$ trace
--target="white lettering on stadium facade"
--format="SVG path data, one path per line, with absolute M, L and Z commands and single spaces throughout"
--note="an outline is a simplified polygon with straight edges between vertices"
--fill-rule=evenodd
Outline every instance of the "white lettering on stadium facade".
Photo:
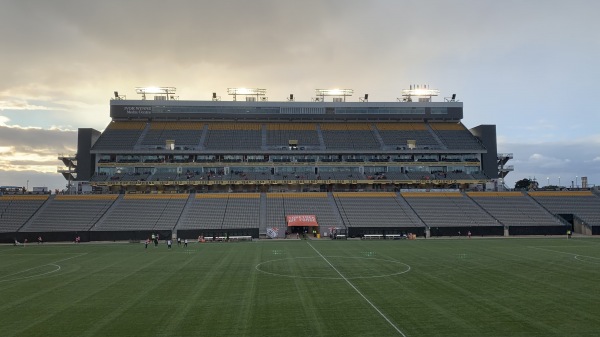
M 147 106 L 124 106 L 123 109 L 127 114 L 151 114 L 152 110 L 152 107 Z

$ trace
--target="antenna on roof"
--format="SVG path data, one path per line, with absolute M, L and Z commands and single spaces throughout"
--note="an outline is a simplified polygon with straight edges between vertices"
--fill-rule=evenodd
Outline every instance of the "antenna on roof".
M 114 91 L 114 98 L 112 99 L 117 100 L 122 100 L 126 99 L 126 96 L 124 95 L 119 95 L 118 91 Z
M 452 96 L 450 97 L 446 97 L 443 99 L 447 102 L 454 102 L 458 101 L 456 99 L 456 94 L 452 94 Z

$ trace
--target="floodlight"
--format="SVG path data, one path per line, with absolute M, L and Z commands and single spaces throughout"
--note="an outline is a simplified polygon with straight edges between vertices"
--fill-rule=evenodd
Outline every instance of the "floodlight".
M 316 89 L 316 96 L 351 96 L 353 93 L 353 89 Z
M 175 94 L 177 88 L 173 87 L 157 87 L 151 86 L 149 87 L 136 87 L 136 93 L 142 95 L 142 99 L 146 100 L 146 94 L 155 95 L 163 95 L 167 97 L 172 94 Z
M 342 96 L 343 98 L 344 103 L 345 101 L 346 96 L 352 96 L 353 92 L 353 89 L 316 89 L 315 92 L 317 97 L 320 97 L 320 101 L 324 101 L 324 96 Z
M 430 100 L 432 96 L 438 96 L 439 94 L 439 90 L 435 89 L 430 89 L 428 85 L 412 85 L 411 84 L 410 89 L 404 89 L 402 90 L 402 94 L 405 98 L 404 97 L 403 101 L 412 101 L 411 97 L 413 96 L 422 97 L 429 97 Z
M 265 95 L 266 93 L 266 89 L 252 88 L 228 88 L 228 94 L 231 95 Z
M 266 89 L 254 88 L 228 88 L 227 90 L 229 95 L 233 95 L 233 100 L 236 101 L 237 99 L 237 95 L 253 96 L 257 96 L 257 100 L 259 95 L 260 96 L 265 96 L 266 94 Z

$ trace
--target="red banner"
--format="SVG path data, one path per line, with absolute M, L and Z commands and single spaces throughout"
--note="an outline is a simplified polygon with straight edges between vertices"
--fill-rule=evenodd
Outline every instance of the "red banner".
M 318 226 L 317 220 L 316 219 L 316 215 L 287 215 L 286 218 L 288 227 L 291 226 Z

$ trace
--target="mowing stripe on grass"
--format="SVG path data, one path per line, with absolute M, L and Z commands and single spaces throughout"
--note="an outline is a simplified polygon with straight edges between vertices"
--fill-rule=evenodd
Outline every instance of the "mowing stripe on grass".
M 326 257 L 321 254 L 317 249 L 308 242 L 307 242 L 310 247 L 333 269 L 338 273 L 343 280 L 347 283 L 374 309 L 378 312 L 380 316 L 384 318 L 399 334 L 405 337 L 407 337 L 386 315 L 378 308 L 364 295 L 348 279 L 334 266 L 328 261 Z

